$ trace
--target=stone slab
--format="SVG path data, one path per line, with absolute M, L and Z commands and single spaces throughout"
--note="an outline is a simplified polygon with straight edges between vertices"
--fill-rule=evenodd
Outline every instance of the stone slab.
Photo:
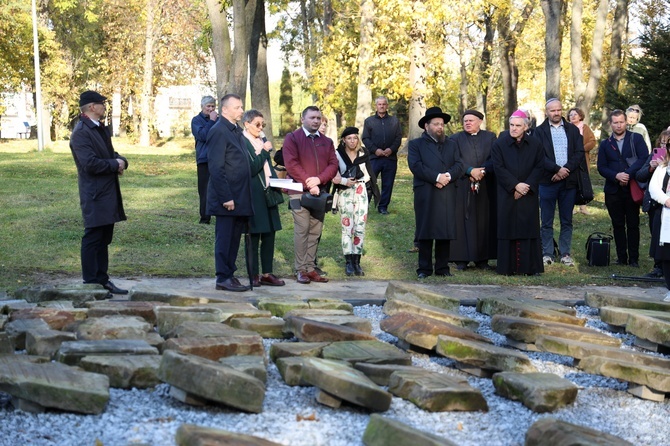
M 337 409 L 341 407 L 342 403 L 342 399 L 339 398 L 321 389 L 317 389 L 315 396 L 315 400 L 320 404 L 324 405 L 331 408 Z
M 250 303 L 242 302 L 211 302 L 204 306 L 218 309 L 221 313 L 222 319 L 223 322 L 227 323 L 236 318 L 269 318 L 273 315 L 270 311 L 260 310 Z
M 238 355 L 234 356 L 230 356 L 219 359 L 219 363 L 227 366 L 239 371 L 253 376 L 261 381 L 265 384 L 267 381 L 267 373 L 266 364 L 264 356 L 250 355 Z
M 526 373 L 537 372 L 536 368 L 525 354 L 506 348 L 496 346 L 488 343 L 466 340 L 448 336 L 439 335 L 436 347 L 436 353 L 472 367 L 494 371 L 504 371 Z
M 105 375 L 109 378 L 109 387 L 126 389 L 137 388 L 150 388 L 155 386 L 161 382 L 158 377 L 158 370 L 161 359 L 159 355 L 120 355 L 116 356 L 86 356 L 79 362 L 79 367 L 89 372 Z
M 457 313 L 457 309 L 452 311 L 446 310 L 426 304 L 421 302 L 409 301 L 401 299 L 392 299 L 386 301 L 383 307 L 384 314 L 391 316 L 401 313 L 408 313 L 413 314 L 419 317 L 427 317 L 458 326 L 470 329 L 475 331 L 479 326 L 479 322 L 473 319 L 461 315 Z
M 353 364 L 363 362 L 373 364 L 382 364 L 411 365 L 411 356 L 393 345 L 376 340 L 350 341 L 334 342 L 324 347 L 320 355 L 325 359 L 329 359 L 343 361 Z
M 39 355 L 51 357 L 55 356 L 60 347 L 63 342 L 76 341 L 76 335 L 73 333 L 56 330 L 46 329 L 36 329 L 26 332 L 25 347 L 28 354 L 33 355 Z
M 352 314 L 352 312 L 343 310 L 325 309 L 317 309 L 307 308 L 305 309 L 297 309 L 291 310 L 285 314 L 284 318 L 287 318 L 293 316 L 310 318 L 313 316 L 347 316 Z
M 670 347 L 670 320 L 666 320 L 642 314 L 630 314 L 626 327 L 626 331 L 634 335 L 638 338 L 667 347 Z
M 156 316 L 154 310 L 156 306 L 163 306 L 165 303 L 155 302 L 115 301 L 107 300 L 86 303 L 89 318 L 108 316 L 138 316 L 144 319 L 152 325 L 156 325 Z
M 633 385 L 629 384 L 627 392 L 639 398 L 656 402 L 664 402 L 666 394 L 663 392 L 659 392 L 646 386 L 638 385 Z
M 177 430 L 175 440 L 177 446 L 222 446 L 226 445 L 235 446 L 280 446 L 280 444 L 259 437 L 232 432 L 220 429 L 189 424 L 182 424 Z
M 117 339 L 145 339 L 149 331 L 153 329 L 153 325 L 149 324 L 146 320 L 138 316 L 123 316 L 111 315 L 102 317 L 90 318 L 81 322 L 76 329 L 76 335 L 78 340 L 94 340 Z
M 62 343 L 56 355 L 56 360 L 67 365 L 77 365 L 83 357 L 94 355 L 98 356 L 105 355 L 158 355 L 158 350 L 154 347 L 150 346 L 146 341 L 140 340 L 101 340 L 99 341 L 68 341 Z
M 273 343 L 270 348 L 270 358 L 272 362 L 276 362 L 279 358 L 299 356 L 302 357 L 320 357 L 324 348 L 330 344 L 326 342 L 309 343 L 305 342 L 283 342 L 281 343 Z
M 0 354 L 13 354 L 15 350 L 14 340 L 5 332 L 0 332 Z
M 192 394 L 181 389 L 175 386 L 170 386 L 169 392 L 169 396 L 185 404 L 186 404 L 198 407 L 203 407 L 208 405 L 209 401 L 205 398 Z
M 308 386 L 310 385 L 302 380 L 302 367 L 306 357 L 298 356 L 287 357 L 277 358 L 276 365 L 281 377 L 288 386 Z
M 389 391 L 395 395 L 411 402 L 421 409 L 432 412 L 457 411 L 488 411 L 488 404 L 479 390 L 470 386 L 466 380 L 426 370 L 416 370 L 414 371 L 397 371 L 390 376 Z
M 321 309 L 340 310 L 349 312 L 350 314 L 353 313 L 353 306 L 341 299 L 333 298 L 308 298 L 307 301 L 310 309 Z
M 589 356 L 582 359 L 579 363 L 578 368 L 590 373 L 603 375 L 607 377 L 614 378 L 644 386 L 659 392 L 670 393 L 670 369 L 635 364 L 620 360 L 600 357 L 598 356 Z
M 350 403 L 364 407 L 372 411 L 385 411 L 389 409 L 392 398 L 391 394 L 382 389 L 369 379 L 361 372 L 352 368 L 346 362 L 315 358 L 305 358 L 302 369 L 302 379 L 306 382 L 335 396 Z
M 164 354 L 168 351 L 175 351 L 205 358 L 216 361 L 224 357 L 239 355 L 253 355 L 262 356 L 265 354 L 262 339 L 258 334 L 253 335 L 218 337 L 197 338 L 193 337 L 168 339 L 163 345 L 163 350 Z
M 483 342 L 491 342 L 486 338 L 478 334 L 471 330 L 435 319 L 410 313 L 398 313 L 384 319 L 380 323 L 380 328 L 385 331 L 412 345 L 431 350 L 435 348 L 438 335 L 444 335 Z
M 354 368 L 361 371 L 369 378 L 378 385 L 383 386 L 388 386 L 392 374 L 397 371 L 408 371 L 423 370 L 423 369 L 409 365 L 385 364 L 375 364 L 364 362 L 354 363 Z
M 46 330 L 50 329 L 49 325 L 41 319 L 21 319 L 9 322 L 5 326 L 5 332 L 8 336 L 16 349 L 21 350 L 25 350 L 26 334 L 29 330 L 34 330 L 39 329 Z
M 478 298 L 476 307 L 478 312 L 492 316 L 497 314 L 558 322 L 581 326 L 585 325 L 587 319 L 581 318 L 539 305 L 529 299 L 521 300 L 515 300 L 511 298 L 501 297 L 496 296 L 494 297 L 488 297 Z
M 189 320 L 181 323 L 175 329 L 168 333 L 168 337 L 173 338 L 199 338 L 222 337 L 236 336 L 241 337 L 246 336 L 256 339 L 259 335 L 254 331 L 232 327 L 226 324 L 217 322 L 202 322 Z
M 274 298 L 260 298 L 257 305 L 258 309 L 268 311 L 274 316 L 284 318 L 289 311 L 297 309 L 309 309 L 310 305 L 301 299 L 295 298 Z
M 390 281 L 386 289 L 385 296 L 387 300 L 391 300 L 398 299 L 419 302 L 450 311 L 458 311 L 460 304 L 460 299 L 433 292 L 419 285 L 396 281 Z
M 224 320 L 221 312 L 218 308 L 194 306 L 190 307 L 166 306 L 158 306 L 154 309 L 156 316 L 156 325 L 159 334 L 164 337 L 168 336 L 170 332 L 184 322 L 190 321 L 201 322 L 213 322 L 220 323 Z
M 176 291 L 172 291 L 152 287 L 136 286 L 129 292 L 129 300 L 139 302 L 160 302 L 172 306 L 181 306 L 183 307 L 195 305 L 206 304 L 210 302 L 209 298 L 196 292 Z
M 298 317 L 291 317 L 286 320 L 285 331 L 292 332 L 295 337 L 304 342 L 331 342 L 355 340 L 376 340 L 374 336 L 368 333 L 362 332 L 353 328 L 346 326 L 317 321 L 310 319 Z
M 269 339 L 284 339 L 291 338 L 293 334 L 284 331 L 285 321 L 280 318 L 274 318 L 259 317 L 255 318 L 234 318 L 229 321 L 230 326 L 236 328 L 252 331 L 257 333 L 264 338 Z
M 363 435 L 362 442 L 366 446 L 456 446 L 456 444 L 444 438 L 420 430 L 412 427 L 398 420 L 375 413 L 370 416 L 368 424 Z
M 586 305 L 596 308 L 600 308 L 606 306 L 659 311 L 670 312 L 670 302 L 664 302 L 661 300 L 643 296 L 633 288 L 629 288 L 631 294 L 615 293 L 604 291 L 587 291 L 585 294 Z
M 15 291 L 14 296 L 19 299 L 23 299 L 32 303 L 37 303 L 47 301 L 72 301 L 75 307 L 83 307 L 86 302 L 107 299 L 113 296 L 108 291 L 98 284 L 79 284 L 75 285 L 68 285 L 56 287 L 48 286 L 21 288 Z
M 36 308 L 31 308 L 13 311 L 10 316 L 10 321 L 26 320 L 31 319 L 40 319 L 47 323 L 51 329 L 60 330 L 76 321 L 82 321 L 86 319 L 87 315 L 87 311 L 83 309 L 62 310 L 53 308 L 34 307 Z
M 38 305 L 35 303 L 30 303 L 23 299 L 12 299 L 10 300 L 4 300 L 0 301 L 0 314 L 4 314 L 7 315 L 16 310 L 32 308 L 36 307 Z
M 532 411 L 539 413 L 551 412 L 573 403 L 577 397 L 578 387 L 570 381 L 550 373 L 529 373 L 501 372 L 493 375 L 493 383 L 497 394 L 513 400 L 518 400 Z
M 590 446 L 633 446 L 633 444 L 613 435 L 590 428 L 573 424 L 551 417 L 544 417 L 532 424 L 526 433 L 525 440 L 525 446 L 571 445 Z
M 372 325 L 369 319 L 364 318 L 352 315 L 306 315 L 304 316 L 298 316 L 303 318 L 315 321 L 344 326 L 369 334 L 372 332 Z M 287 316 L 288 320 L 291 316 Z

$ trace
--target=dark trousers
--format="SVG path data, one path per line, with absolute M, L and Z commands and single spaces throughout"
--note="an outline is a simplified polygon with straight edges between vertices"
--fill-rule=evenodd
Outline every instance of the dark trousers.
M 86 228 L 81 243 L 81 256 L 82 274 L 84 283 L 98 283 L 104 285 L 109 281 L 108 270 L 108 245 L 111 244 L 113 237 L 114 224 L 107 225 L 90 228 Z
M 247 217 L 224 216 L 216 216 L 215 235 L 215 265 L 217 282 L 221 282 L 232 277 L 237 269 L 236 262 L 238 252 L 240 244 L 241 236 L 246 227 L 247 221 Z
M 252 269 L 252 275 L 259 275 L 259 244 L 260 246 L 260 266 L 261 264 L 263 274 L 269 274 L 273 272 L 273 263 L 275 239 L 275 232 L 267 232 L 269 233 L 251 234 Z
M 206 213 L 207 197 L 207 189 L 210 175 L 208 168 L 208 163 L 201 163 L 197 165 L 197 176 L 198 184 L 199 204 L 200 222 L 210 221 L 210 216 Z
M 381 177 L 381 192 L 380 201 L 378 205 L 378 209 L 385 209 L 389 206 L 393 189 L 394 182 L 397 170 L 397 159 L 390 159 L 386 157 L 382 157 L 380 158 L 374 158 L 370 160 L 373 171 L 378 181 Z
M 450 272 L 448 264 L 450 244 L 450 240 L 442 240 L 422 239 L 418 241 L 419 252 L 418 255 L 418 260 L 419 266 L 417 270 L 417 274 L 423 273 L 429 276 L 433 274 L 433 240 L 435 243 L 435 259 L 434 270 L 436 275 L 448 274 Z
M 617 256 L 620 263 L 625 264 L 639 261 L 640 218 L 639 219 L 640 205 L 633 203 L 629 188 L 619 188 L 617 193 L 605 193 L 605 203 L 612 222 L 614 239 L 616 246 Z

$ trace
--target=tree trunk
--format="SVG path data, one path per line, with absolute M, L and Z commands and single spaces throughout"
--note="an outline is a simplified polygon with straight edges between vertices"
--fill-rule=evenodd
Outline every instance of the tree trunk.
M 615 103 L 618 98 L 618 93 L 621 74 L 621 68 L 623 63 L 622 56 L 622 44 L 623 38 L 626 32 L 628 21 L 628 0 L 616 0 L 616 6 L 613 20 L 610 53 L 610 60 L 607 81 L 607 86 L 603 108 L 601 132 L 609 133 L 610 129 L 608 121 L 609 115 L 612 110 L 616 108 Z
M 144 69 L 143 78 L 141 104 L 141 110 L 140 133 L 139 144 L 143 146 L 150 146 L 150 132 L 149 121 L 151 114 L 151 110 L 153 78 L 153 57 L 154 35 L 154 27 L 156 11 L 156 3 L 148 0 L 146 8 L 145 49 Z
M 246 104 L 246 91 L 248 78 L 249 62 L 249 51 L 251 36 L 251 30 L 256 8 L 256 0 L 233 0 L 233 18 L 234 46 L 232 56 L 232 65 L 229 74 L 228 88 L 226 93 L 234 93 L 240 96 L 243 104 Z
M 571 71 L 575 97 L 578 104 L 585 88 L 585 83 L 583 79 L 582 57 L 582 52 L 581 48 L 582 42 L 582 28 L 583 6 L 583 0 L 573 0 L 571 12 L 570 45 L 570 49 Z
M 228 80 L 228 74 L 232 59 L 231 45 L 226 14 L 219 0 L 206 0 L 210 22 L 212 27 L 212 51 L 215 62 L 217 90 L 216 95 L 219 101 L 226 91 Z
M 478 68 L 478 83 L 480 87 L 476 89 L 476 106 L 479 111 L 486 115 L 487 111 L 488 79 L 491 68 L 492 59 L 491 56 L 495 31 L 493 24 L 493 15 L 487 11 L 483 15 L 484 33 L 484 38 L 481 59 Z
M 360 38 L 358 60 L 358 76 L 357 103 L 355 121 L 355 126 L 362 130 L 365 119 L 372 114 L 371 99 L 372 101 L 372 92 L 370 88 L 370 77 L 372 69 L 372 53 L 370 47 L 374 31 L 375 6 L 372 0 L 360 0 L 360 7 L 361 16 L 360 29 Z
M 265 15 L 264 0 L 258 0 L 256 3 L 256 9 L 252 29 L 252 38 L 250 44 L 250 55 L 249 53 L 251 102 L 252 107 L 261 111 L 265 118 L 266 125 L 265 134 L 269 141 L 273 142 L 273 132 L 268 73 L 267 66 L 267 48 L 268 42 L 265 25 Z
M 563 0 L 542 0 L 540 1 L 545 18 L 545 54 L 546 52 L 545 64 L 546 86 L 545 99 L 554 98 L 560 98 L 560 60 L 562 44 Z
M 460 29 L 458 37 L 458 53 L 460 69 L 459 98 L 458 111 L 458 115 L 462 116 L 463 112 L 467 109 L 469 104 L 468 89 L 469 81 L 468 83 L 467 62 L 465 57 L 466 49 L 465 34 L 468 30 Z
M 420 119 L 425 115 L 426 107 L 425 101 L 427 89 L 426 80 L 427 75 L 426 68 L 426 57 L 425 53 L 426 35 L 426 23 L 427 17 L 425 4 L 420 0 L 413 0 L 413 14 L 414 20 L 410 32 L 411 45 L 412 47 L 410 61 L 409 82 L 412 93 L 409 104 L 409 126 L 408 139 L 414 139 L 419 137 L 423 133 L 423 129 L 419 128 L 417 124 Z

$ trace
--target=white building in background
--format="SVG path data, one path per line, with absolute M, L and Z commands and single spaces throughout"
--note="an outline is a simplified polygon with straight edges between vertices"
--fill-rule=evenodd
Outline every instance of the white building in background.
M 0 103 L 5 109 L 0 118 L 0 136 L 7 139 L 26 138 L 30 137 L 30 127 L 36 125 L 36 118 L 34 112 L 33 94 L 24 86 L 20 92 L 4 92 L 0 93 Z

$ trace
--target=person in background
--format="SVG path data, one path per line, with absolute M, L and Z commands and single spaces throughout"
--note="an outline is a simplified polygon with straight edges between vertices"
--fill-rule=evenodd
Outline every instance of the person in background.
M 387 215 L 397 170 L 397 153 L 402 140 L 401 126 L 397 118 L 388 114 L 388 101 L 386 97 L 380 96 L 375 101 L 376 114 L 365 119 L 362 136 L 363 144 L 370 153 L 370 162 L 373 170 L 372 174 L 377 178 L 381 179 L 381 198 L 377 208 L 380 214 Z
M 273 264 L 276 232 L 282 229 L 278 206 L 269 207 L 265 199 L 266 191 L 269 186 L 270 178 L 277 178 L 270 161 L 270 152 L 273 146 L 265 137 L 263 130 L 265 123 L 263 115 L 257 110 L 253 109 L 244 112 L 242 119 L 244 129 L 243 134 L 246 139 L 246 146 L 249 151 L 251 174 L 251 188 L 254 214 L 250 219 L 250 227 L 249 231 L 251 240 L 253 286 L 258 287 L 262 285 L 271 286 L 284 286 L 285 282 L 273 275 Z M 263 270 L 259 269 L 259 246 L 260 248 L 260 265 Z
M 635 203 L 631 195 L 630 181 L 635 181 L 636 174 L 647 158 L 649 153 L 643 137 L 639 134 L 628 131 L 626 127 L 626 116 L 623 111 L 619 109 L 612 111 L 608 119 L 612 130 L 612 135 L 600 143 L 598 153 L 597 165 L 599 174 L 605 178 L 604 190 L 605 196 L 605 204 L 611 219 L 618 258 L 614 263 L 618 265 L 628 265 L 639 268 L 639 222 L 640 204 Z
M 315 255 L 314 264 L 315 262 L 314 270 L 321 276 L 327 276 L 327 272 L 320 268 L 319 265 L 318 252 L 318 248 L 320 244 L 321 238 L 321 234 L 317 241 L 317 250 Z M 318 131 L 321 135 L 327 136 L 328 124 L 329 121 L 327 117 L 322 115 L 322 119 L 321 124 Z M 331 184 L 330 182 L 325 186 L 325 190 L 330 190 L 332 182 Z
M 640 122 L 643 112 L 640 106 L 636 104 L 633 104 L 626 109 L 626 118 L 627 130 L 642 135 L 645 142 L 649 150 L 653 149 L 652 148 L 650 138 L 646 126 Z
M 670 155 L 667 151 L 658 167 L 654 172 L 649 184 L 649 190 L 651 198 L 654 202 L 658 204 L 658 209 L 653 239 L 655 238 L 657 245 L 655 252 L 655 258 L 660 261 L 663 274 L 668 291 L 662 301 L 670 302 L 670 243 L 665 242 L 661 242 L 661 231 L 668 228 L 663 228 L 662 220 L 660 215 L 664 209 L 667 212 L 670 207 L 670 193 L 668 193 L 668 177 L 670 169 L 669 165 L 670 161 Z
M 207 160 L 208 153 L 206 140 L 209 131 L 215 123 L 218 118 L 216 110 L 216 101 L 214 97 L 210 96 L 204 96 L 201 101 L 201 112 L 192 118 L 191 125 L 192 133 L 195 139 L 195 145 L 197 169 L 197 180 L 199 199 L 200 224 L 210 224 L 211 217 L 207 213 L 206 209 L 207 203 L 207 190 L 209 179 L 208 161 Z
M 70 148 L 77 168 L 80 203 L 85 231 L 81 241 L 81 257 L 83 283 L 97 283 L 113 294 L 128 294 L 127 290 L 119 288 L 108 279 L 108 246 L 113 240 L 114 223 L 126 220 L 120 188 L 119 178 L 128 167 L 128 161 L 114 150 L 111 138 L 111 129 L 105 126 L 103 120 L 106 114 L 106 98 L 96 91 L 85 91 L 80 96 L 79 102 L 81 114 L 80 119 L 73 131 L 70 140 Z
M 592 161 L 590 153 L 597 143 L 595 136 L 593 132 L 588 125 L 584 123 L 585 115 L 581 109 L 577 108 L 571 108 L 568 113 L 568 120 L 578 128 L 583 139 L 584 153 L 584 160 L 582 166 L 586 168 L 587 172 L 590 172 L 590 165 Z M 579 212 L 585 215 L 590 215 L 590 213 L 585 205 L 580 205 L 579 208 L 574 210 L 573 213 Z
M 498 226 L 497 273 L 505 275 L 521 274 L 530 275 L 537 275 L 544 272 L 540 234 L 539 201 L 538 197 L 540 181 L 544 174 L 544 149 L 541 142 L 534 137 L 526 134 L 530 125 L 530 119 L 524 110 L 516 110 L 509 119 L 509 131 L 502 131 L 492 148 L 491 155 L 497 182 Z
M 651 236 L 651 240 L 649 250 L 649 255 L 654 261 L 654 266 L 651 272 L 645 274 L 646 277 L 655 278 L 663 277 L 663 271 L 660 259 L 656 255 L 658 243 L 658 231 L 655 230 L 655 225 L 660 225 L 660 211 L 663 207 L 651 198 L 649 187 L 646 187 L 642 205 L 642 210 L 648 214 L 649 228 Z M 640 183 L 648 183 L 651 179 L 653 174 L 664 158 L 655 154 L 656 149 L 654 149 L 647 159 L 644 165 L 638 171 L 635 178 Z M 668 141 L 670 140 L 670 131 L 662 131 L 656 142 L 656 147 L 662 150 L 667 150 Z
M 341 141 L 336 151 L 338 162 L 338 172 L 333 180 L 338 197 L 337 206 L 341 216 L 342 234 L 342 247 L 345 260 L 345 274 L 349 276 L 353 275 L 360 276 L 364 275 L 360 263 L 365 235 L 365 228 L 368 212 L 368 196 L 366 184 L 372 179 L 369 173 L 369 155 L 366 149 L 362 147 L 358 134 L 360 129 L 353 127 L 346 127 L 341 135 Z
M 419 245 L 417 276 L 421 280 L 433 274 L 440 276 L 451 276 L 449 262 L 450 241 L 456 237 L 456 223 L 454 217 L 457 199 L 456 180 L 464 174 L 464 167 L 459 158 L 457 145 L 444 134 L 444 125 L 450 121 L 450 115 L 445 113 L 438 107 L 427 108 L 426 115 L 419 120 L 418 124 L 425 132 L 418 138 L 411 140 L 408 145 L 408 166 L 413 175 L 414 206 L 417 238 Z M 433 266 L 433 244 L 435 261 Z

